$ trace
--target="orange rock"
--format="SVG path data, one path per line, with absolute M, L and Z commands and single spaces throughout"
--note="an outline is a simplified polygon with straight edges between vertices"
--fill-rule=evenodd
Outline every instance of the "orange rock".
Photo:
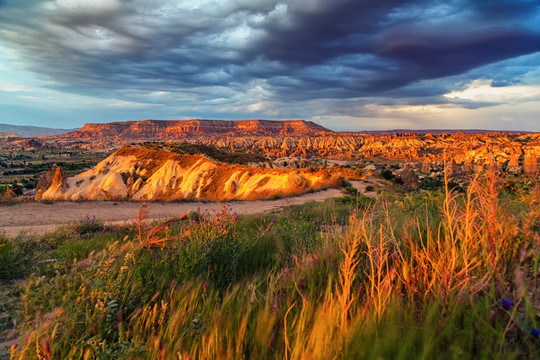
M 61 167 L 54 164 L 50 170 L 44 174 L 40 176 L 36 188 L 35 196 L 35 200 L 41 200 L 46 192 L 50 190 L 56 192 L 64 192 L 69 186 L 66 181 L 66 176 L 64 171 Z

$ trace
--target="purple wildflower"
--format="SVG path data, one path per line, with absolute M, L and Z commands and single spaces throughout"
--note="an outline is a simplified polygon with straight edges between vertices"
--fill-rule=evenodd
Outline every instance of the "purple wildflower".
M 503 298 L 501 301 L 501 306 L 502 306 L 504 310 L 508 310 L 512 309 L 515 305 L 514 301 L 510 300 L 512 299 Z
M 531 337 L 536 338 L 534 339 L 538 339 L 540 335 L 540 330 L 535 328 L 531 329 L 530 333 Z

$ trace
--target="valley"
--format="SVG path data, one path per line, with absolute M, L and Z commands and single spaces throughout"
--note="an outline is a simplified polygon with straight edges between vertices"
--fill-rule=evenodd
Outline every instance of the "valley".
M 262 358 L 282 358 L 291 353 L 289 341 L 294 341 L 295 359 L 312 352 L 323 360 L 329 353 L 338 358 L 381 358 L 404 347 L 413 358 L 448 353 L 518 354 L 517 358 L 535 358 L 539 353 L 535 312 L 539 308 L 537 283 L 540 133 L 493 132 L 453 132 L 338 133 L 306 121 L 148 121 L 85 125 L 78 131 L 34 138 L 7 137 L 0 145 L 0 299 L 0 356 L 31 359 L 47 354 L 65 358 L 183 358 L 238 358 L 257 349 Z M 373 345 L 382 328 L 390 344 Z M 433 346 L 432 334 L 444 340 Z
M 76 131 L 58 135 L 33 138 L 10 138 L 0 145 L 0 184 L 16 188 L 18 194 L 31 192 L 31 197 L 40 177 L 55 164 L 61 167 L 67 178 L 78 176 L 68 192 L 56 199 L 105 199 L 131 197 L 138 199 L 165 199 L 168 195 L 173 200 L 188 198 L 218 200 L 209 188 L 204 194 L 204 178 L 201 188 L 191 183 L 184 183 L 182 192 L 175 195 L 163 193 L 161 184 L 157 195 L 139 194 L 134 189 L 141 185 L 140 174 L 133 174 L 135 167 L 142 168 L 134 162 L 129 169 L 116 169 L 109 172 L 106 166 L 90 171 L 95 166 L 123 146 L 143 146 L 148 150 L 175 153 L 185 157 L 202 156 L 222 165 L 212 165 L 204 159 L 206 170 L 214 169 L 223 177 L 229 166 L 249 166 L 258 172 L 276 169 L 272 174 L 281 179 L 282 184 L 291 184 L 284 174 L 285 169 L 297 170 L 297 183 L 306 179 L 306 169 L 312 172 L 336 164 L 345 172 L 354 169 L 370 174 L 381 174 L 385 169 L 397 177 L 408 164 L 420 179 L 443 180 L 446 161 L 454 181 L 464 183 L 466 175 L 485 167 L 494 166 L 508 174 L 533 176 L 537 175 L 540 155 L 540 134 L 509 132 L 403 132 L 388 134 L 338 133 L 313 123 L 301 120 L 281 121 L 248 120 L 236 121 L 198 120 L 165 121 L 145 120 L 119 123 L 88 124 Z M 88 185 L 90 177 L 99 176 L 91 171 L 108 172 L 108 187 L 117 186 L 117 193 L 103 192 L 99 196 L 94 193 L 100 191 L 100 185 L 93 185 L 94 196 L 75 189 L 82 184 Z M 255 195 L 229 190 L 218 192 L 226 199 L 240 199 L 278 196 L 271 191 Z M 176 179 L 182 177 L 170 162 L 168 171 L 176 172 Z M 282 191 L 281 195 L 299 190 L 293 186 Z M 147 191 L 157 191 L 157 186 L 148 184 Z M 229 186 L 237 186 L 239 182 L 230 178 Z M 128 177 L 119 181 L 114 172 Z M 309 181 L 305 190 L 316 190 Z M 239 177 L 240 173 L 232 171 L 229 175 Z M 247 187 L 254 187 L 255 177 Z M 128 181 L 134 181 L 129 185 L 120 185 Z M 187 187 L 195 192 L 188 195 Z M 325 187 L 320 180 L 314 181 Z M 82 174 L 86 170 L 86 179 Z

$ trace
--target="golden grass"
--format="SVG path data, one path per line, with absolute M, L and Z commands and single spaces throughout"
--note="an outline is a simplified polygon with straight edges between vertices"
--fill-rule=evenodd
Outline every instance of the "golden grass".
M 150 228 L 146 223 L 149 217 L 147 205 L 144 201 L 139 210 L 137 217 L 137 226 L 139 237 L 138 239 L 141 246 L 145 248 L 165 245 L 167 242 L 183 240 L 184 241 L 188 239 L 188 237 L 184 235 L 178 236 L 170 236 L 169 233 L 172 225 L 174 225 L 188 219 L 187 213 L 179 217 L 168 219 Z
M 260 358 L 293 359 L 315 359 L 420 357 L 469 358 L 480 354 L 485 358 L 522 358 L 539 353 L 528 335 L 530 329 L 538 326 L 540 241 L 539 229 L 540 191 L 537 183 L 511 196 L 501 191 L 505 180 L 492 168 L 472 178 L 464 195 L 447 188 L 442 194 L 419 197 L 410 195 L 382 197 L 364 213 L 353 213 L 343 234 L 331 233 L 319 247 L 294 254 L 294 262 L 264 274 L 256 274 L 228 288 L 222 293 L 207 289 L 207 279 L 195 278 L 183 284 L 171 284 L 169 292 L 156 294 L 116 324 L 118 337 L 132 348 L 144 347 L 144 353 L 139 358 L 218 359 Z M 94 286 L 87 306 L 88 318 L 99 323 L 111 296 L 121 304 L 134 285 L 128 281 L 131 269 L 136 263 L 132 251 L 117 244 L 101 257 L 98 275 L 112 282 L 104 288 Z M 33 280 L 23 298 L 29 335 L 13 357 L 22 359 L 45 354 L 49 340 L 54 351 L 59 331 L 49 337 L 51 325 L 65 328 L 69 312 L 63 310 L 56 318 L 32 312 L 32 298 L 40 295 L 29 290 L 42 280 Z M 143 253 L 152 246 L 172 243 L 166 225 L 145 226 L 146 208 L 143 204 L 139 215 L 138 234 Z M 230 227 L 203 219 L 193 231 L 223 238 L 225 247 L 233 238 Z M 60 350 L 75 356 L 92 358 L 101 352 L 71 343 Z M 92 287 L 82 273 L 75 279 L 85 286 L 71 289 L 84 289 Z M 510 310 L 500 305 L 501 298 L 513 299 L 515 303 Z M 55 277 L 56 286 L 62 286 L 74 280 Z M 62 306 L 77 309 L 67 294 Z M 335 268 L 323 264 L 328 258 L 336 262 Z M 228 218 L 225 211 L 215 217 Z

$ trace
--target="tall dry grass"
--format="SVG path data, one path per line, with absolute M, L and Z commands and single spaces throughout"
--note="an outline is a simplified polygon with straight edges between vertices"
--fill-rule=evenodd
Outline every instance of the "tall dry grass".
M 464 195 L 448 189 L 437 194 L 381 196 L 377 202 L 361 213 L 352 212 L 345 229 L 336 223 L 333 231 L 320 231 L 323 241 L 313 243 L 301 238 L 290 248 L 264 247 L 275 257 L 288 250 L 292 261 L 281 261 L 273 268 L 253 270 L 240 277 L 231 277 L 224 287 L 217 282 L 223 264 L 235 258 L 237 269 L 244 263 L 257 264 L 256 248 L 287 234 L 276 232 L 280 223 L 291 219 L 277 219 L 275 228 L 263 226 L 249 236 L 224 212 L 218 221 L 203 217 L 190 223 L 189 242 L 169 240 L 160 247 L 137 247 L 134 241 L 112 244 L 105 250 L 90 257 L 84 265 L 78 264 L 68 273 L 48 279 L 32 278 L 25 287 L 23 301 L 24 335 L 11 357 L 19 360 L 40 357 L 60 358 L 222 359 L 261 358 L 291 359 L 432 358 L 502 358 L 534 358 L 540 354 L 537 330 L 540 307 L 538 265 L 540 261 L 540 190 L 537 184 L 529 183 L 508 188 L 507 180 L 494 170 L 487 170 L 471 179 Z M 178 267 L 178 258 L 187 263 L 197 257 L 187 268 Z M 201 261 L 209 266 L 203 271 L 196 267 Z M 172 253 L 184 255 L 168 258 Z

